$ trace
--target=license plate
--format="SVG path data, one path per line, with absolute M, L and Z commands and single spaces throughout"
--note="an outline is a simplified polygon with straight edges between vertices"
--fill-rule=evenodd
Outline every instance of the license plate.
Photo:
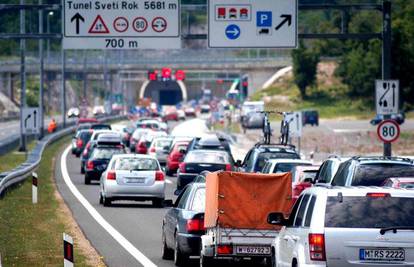
M 145 178 L 126 178 L 125 181 L 127 183 L 143 183 L 145 182 Z
M 270 254 L 270 247 L 256 246 L 237 246 L 236 249 L 237 254 L 252 255 L 266 255 Z
M 405 253 L 404 249 L 360 249 L 360 253 L 359 254 L 360 260 L 365 261 L 404 261 L 405 259 Z

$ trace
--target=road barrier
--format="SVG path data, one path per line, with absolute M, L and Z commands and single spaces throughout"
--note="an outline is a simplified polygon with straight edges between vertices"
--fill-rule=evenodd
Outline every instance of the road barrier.
M 42 154 L 45 148 L 50 144 L 74 132 L 76 128 L 76 124 L 67 128 L 59 130 L 57 132 L 47 135 L 41 140 L 39 140 L 37 144 L 33 150 L 29 152 L 26 161 L 19 166 L 14 169 L 10 171 L 1 173 L 0 176 L 0 196 L 3 196 L 6 190 L 11 186 L 18 183 L 24 181 L 27 177 L 31 175 L 34 170 L 38 167 L 42 158 Z M 104 122 L 116 120 L 126 119 L 126 116 L 109 116 L 99 120 L 100 122 Z

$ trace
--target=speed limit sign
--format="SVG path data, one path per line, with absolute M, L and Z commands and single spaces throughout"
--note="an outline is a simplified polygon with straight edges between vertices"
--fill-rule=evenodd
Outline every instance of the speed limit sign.
M 397 140 L 400 134 L 400 128 L 397 122 L 393 120 L 384 120 L 378 125 L 377 132 L 379 139 L 385 143 L 391 143 Z

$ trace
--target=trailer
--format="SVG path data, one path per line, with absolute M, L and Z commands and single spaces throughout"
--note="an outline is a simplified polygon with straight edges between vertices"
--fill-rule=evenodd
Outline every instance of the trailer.
M 201 238 L 200 266 L 212 266 L 216 260 L 221 259 L 239 260 L 246 259 L 270 262 L 271 252 L 271 244 L 278 234 L 280 229 L 267 223 L 268 214 L 275 211 L 289 213 L 292 196 L 292 179 L 290 173 L 276 174 L 264 174 L 229 172 L 217 172 L 208 174 L 206 180 L 206 207 L 204 221 L 206 232 Z

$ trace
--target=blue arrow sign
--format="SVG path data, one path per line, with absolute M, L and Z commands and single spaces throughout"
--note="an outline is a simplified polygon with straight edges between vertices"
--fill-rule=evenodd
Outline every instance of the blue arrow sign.
M 232 24 L 230 25 L 228 25 L 225 30 L 226 37 L 231 40 L 235 40 L 235 39 L 239 38 L 241 33 L 240 28 L 238 25 Z

